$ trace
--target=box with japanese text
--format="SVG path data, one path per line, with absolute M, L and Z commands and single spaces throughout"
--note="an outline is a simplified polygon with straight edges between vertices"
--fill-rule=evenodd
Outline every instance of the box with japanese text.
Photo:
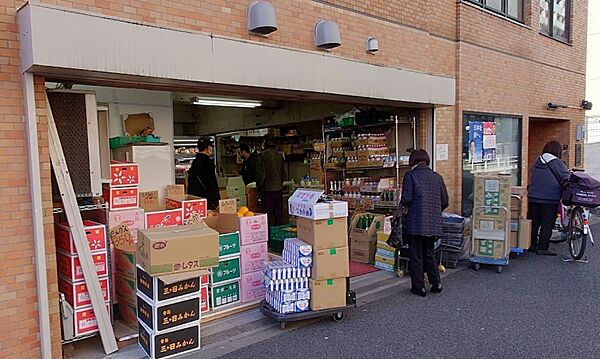
M 109 210 L 117 210 L 135 208 L 139 208 L 138 190 L 137 186 L 130 187 L 126 187 L 112 188 L 105 184 L 103 187 L 103 199 L 107 202 L 109 206 Z
M 200 324 L 195 324 L 175 329 L 159 334 L 154 334 L 143 322 L 139 322 L 138 329 L 138 343 L 150 359 L 165 359 L 174 357 L 185 353 L 187 354 L 196 350 L 200 349 Z
M 317 220 L 342 217 L 348 217 L 348 203 L 344 201 L 322 201 L 321 196 L 325 193 L 321 190 L 297 189 L 288 200 L 288 208 L 289 214 L 313 220 Z
M 218 283 L 239 279 L 241 275 L 240 266 L 240 256 L 236 256 L 219 260 L 219 266 L 211 269 L 212 276 L 211 277 L 211 283 L 214 285 Z
M 139 185 L 139 165 L 136 163 L 117 161 L 110 161 L 110 187 L 118 187 L 135 186 Z
M 207 201 L 206 199 L 190 195 L 174 195 L 166 197 L 166 209 L 181 209 L 182 211 L 184 224 L 186 224 L 186 221 L 192 217 L 204 218 L 207 217 Z
M 260 272 L 251 273 L 242 275 L 240 285 L 240 292 L 241 302 L 245 303 L 253 301 L 264 298 L 266 290 L 264 284 L 264 279 L 263 281 L 264 274 Z
M 144 213 L 145 217 L 145 228 L 148 229 L 158 228 L 179 226 L 183 225 L 183 221 L 182 208 L 176 209 L 169 209 L 153 211 L 147 211 Z
M 155 305 L 148 302 L 142 296 L 137 295 L 137 311 L 138 319 L 153 333 L 161 333 L 170 329 L 188 324 L 199 323 L 201 314 L 200 309 L 200 297 L 196 296 L 185 299 L 181 298 L 171 302 L 158 305 Z
M 204 313 L 210 310 L 209 291 L 209 287 L 207 286 L 202 286 L 200 292 L 200 305 L 201 313 Z
M 57 251 L 56 255 L 57 261 L 58 273 L 71 281 L 78 281 L 84 279 L 83 271 L 79 257 L 76 255 L 69 255 L 61 251 Z M 108 275 L 108 268 L 107 255 L 106 251 L 101 253 L 96 253 L 92 254 L 92 258 L 97 275 L 100 277 Z
M 240 243 L 242 246 L 252 244 L 264 242 L 268 242 L 268 237 L 269 231 L 267 215 L 265 214 L 257 214 L 253 216 L 241 217 L 239 219 Z
M 309 283 L 311 293 L 310 306 L 310 310 L 320 310 L 333 308 L 346 307 L 346 278 L 336 278 L 338 279 L 315 280 L 311 279 Z
M 124 210 L 114 211 L 109 211 L 108 218 L 108 227 L 109 231 L 120 226 L 125 225 L 129 228 L 132 237 L 135 243 L 137 241 L 137 237 L 138 231 L 145 228 L 145 220 L 144 213 L 143 209 L 139 208 Z
M 250 273 L 264 270 L 264 264 L 268 259 L 268 245 L 267 241 L 262 243 L 254 244 L 241 247 L 241 274 L 246 274 Z
M 84 281 L 72 282 L 63 277 L 58 277 L 58 283 L 59 291 L 64 294 L 66 301 L 75 309 L 76 309 L 91 305 L 91 298 L 87 286 Z M 99 278 L 100 286 L 103 294 L 104 300 L 108 302 L 110 298 L 109 282 L 107 277 Z
M 156 305 L 164 302 L 171 301 L 178 298 L 190 296 L 198 296 L 202 284 L 202 273 L 197 272 L 166 276 L 161 277 L 151 276 L 139 266 L 137 268 L 136 283 L 137 291 L 143 295 L 148 302 Z
M 474 192 L 473 196 L 474 200 L 474 206 L 503 207 L 508 210 L 510 216 L 511 200 L 511 186 L 512 178 L 510 175 L 494 174 L 476 174 L 474 181 Z M 502 213 L 498 208 L 486 208 L 482 210 L 484 216 L 500 216 L 504 217 L 507 215 Z
M 218 266 L 218 233 L 203 223 L 195 225 L 149 229 L 139 231 L 138 236 L 136 258 L 137 264 L 141 266 L 145 272 L 153 276 L 185 272 L 190 272 Z
M 219 233 L 219 257 L 221 258 L 239 255 L 240 251 L 239 221 L 239 217 L 235 214 L 216 214 L 216 215 L 205 218 L 204 223 Z
M 210 286 L 210 290 L 211 308 L 216 309 L 229 305 L 237 303 L 240 301 L 240 280 L 233 280 L 235 281 L 226 282 L 215 285 Z
M 93 221 L 84 220 L 83 223 L 87 241 L 88 241 L 90 251 L 93 253 L 107 250 L 107 243 L 106 230 L 104 225 Z M 56 247 L 68 254 L 72 255 L 76 255 L 77 253 L 69 225 L 65 223 L 55 224 L 55 233 Z
M 91 334 L 99 331 L 97 320 L 93 309 L 91 306 L 87 306 L 87 307 L 75 309 L 73 314 L 74 318 L 74 335 L 79 336 Z M 106 309 L 110 315 L 110 304 L 106 302 Z

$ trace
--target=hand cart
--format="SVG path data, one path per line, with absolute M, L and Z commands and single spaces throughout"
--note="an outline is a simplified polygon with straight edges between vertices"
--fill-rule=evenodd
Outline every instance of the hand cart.
M 474 219 L 472 223 L 471 255 L 470 259 L 473 269 L 478 270 L 480 269 L 481 264 L 495 266 L 498 273 L 502 272 L 504 266 L 509 265 L 510 243 L 510 212 L 506 207 L 496 206 L 476 206 L 473 210 L 473 215 Z M 482 219 L 479 220 L 479 225 L 475 219 L 477 210 L 483 213 L 487 211 L 497 211 L 493 215 L 489 215 L 490 220 Z M 504 221 L 504 229 L 496 229 L 495 220 L 502 219 L 501 212 L 505 214 Z M 491 222 L 491 225 L 480 228 L 482 223 L 486 223 Z M 479 244 L 479 250 L 475 247 Z M 500 248 L 500 253 L 497 252 Z
M 330 316 L 335 322 L 341 322 L 344 318 L 344 313 L 355 307 L 356 307 L 356 296 L 355 292 L 348 290 L 346 294 L 346 306 L 321 310 L 284 314 L 279 313 L 264 300 L 260 301 L 259 308 L 260 312 L 268 318 L 279 322 L 281 331 L 285 329 L 288 322 L 293 322 Z M 347 279 L 347 288 L 349 288 L 349 279 Z
M 516 239 L 517 239 L 515 247 L 511 247 L 511 253 L 514 253 L 518 255 L 523 254 L 525 250 L 521 246 L 520 230 L 521 222 L 521 218 L 520 216 L 522 212 L 523 200 L 522 196 L 516 195 L 511 195 L 511 199 L 515 199 L 518 201 L 519 205 L 518 209 L 519 217 L 516 222 L 516 224 L 513 228 L 512 215 L 511 211 L 511 232 L 516 232 Z

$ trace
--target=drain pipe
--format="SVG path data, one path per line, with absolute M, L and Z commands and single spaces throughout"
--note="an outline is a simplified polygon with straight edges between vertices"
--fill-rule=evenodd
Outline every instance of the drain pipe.
M 46 359 L 52 359 L 51 340 L 51 334 L 49 314 L 49 307 L 48 290 L 46 270 L 46 256 L 44 230 L 43 209 L 41 189 L 38 142 L 38 134 L 33 74 L 25 72 L 22 76 L 23 80 L 24 107 L 28 146 L 29 182 L 31 196 L 33 228 L 34 250 L 36 270 L 38 308 L 39 316 L 39 336 L 41 351 L 41 358 Z

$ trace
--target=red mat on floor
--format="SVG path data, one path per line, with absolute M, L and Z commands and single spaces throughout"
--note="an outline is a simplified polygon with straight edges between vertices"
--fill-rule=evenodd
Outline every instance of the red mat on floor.
M 350 277 L 354 277 L 366 274 L 380 270 L 375 267 L 371 265 L 357 262 L 353 261 L 350 261 Z

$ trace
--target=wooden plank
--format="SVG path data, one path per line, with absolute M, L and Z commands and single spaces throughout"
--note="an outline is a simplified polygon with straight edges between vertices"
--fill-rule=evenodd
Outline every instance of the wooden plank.
M 67 165 L 61 145 L 60 140 L 49 102 L 46 100 L 48 121 L 50 155 L 53 168 L 60 191 L 65 213 L 72 233 L 74 243 L 78 253 L 82 268 L 85 282 L 89 292 L 92 304 L 97 321 L 101 338 L 106 355 L 112 353 L 118 350 L 116 341 L 110 319 L 110 316 L 105 304 L 104 299 L 84 230 L 82 217 L 80 212 Z

